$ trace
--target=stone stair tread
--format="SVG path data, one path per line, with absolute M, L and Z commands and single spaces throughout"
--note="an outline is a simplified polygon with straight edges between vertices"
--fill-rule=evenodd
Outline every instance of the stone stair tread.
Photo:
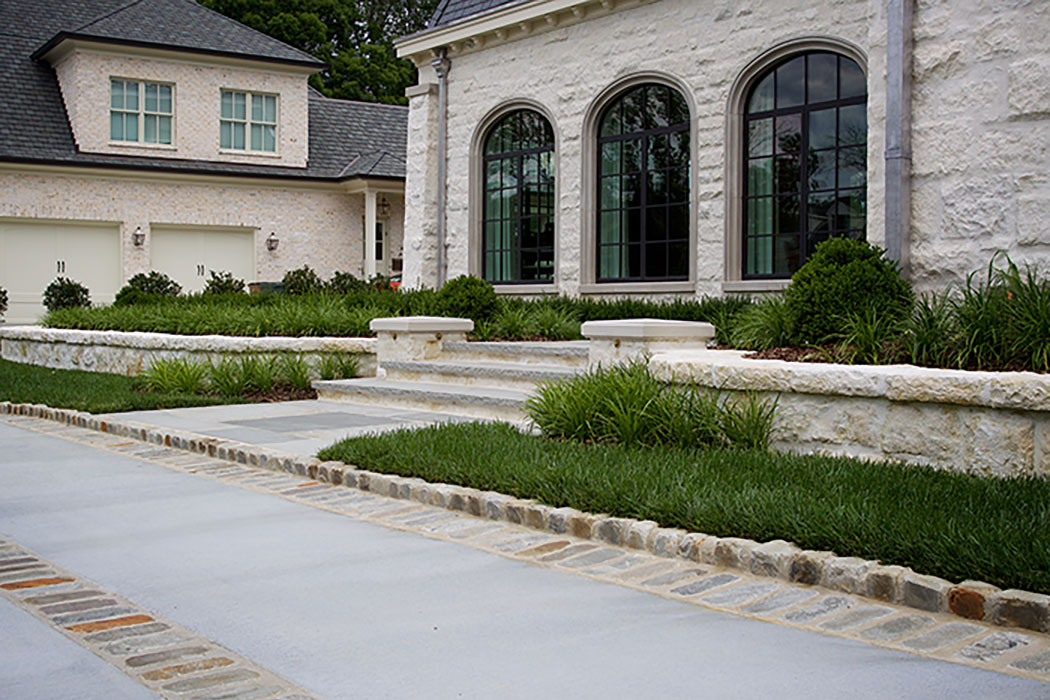
M 575 368 L 556 365 L 532 364 L 521 364 L 505 362 L 482 361 L 461 362 L 434 360 L 424 361 L 386 361 L 383 366 L 388 369 L 406 372 L 429 373 L 470 376 L 507 377 L 543 380 L 572 377 L 585 371 L 581 368 Z
M 589 352 L 587 341 L 540 341 L 526 342 L 496 341 L 492 342 L 468 341 L 462 342 L 445 342 L 443 346 L 446 351 L 485 353 L 509 355 L 547 355 L 586 358 Z
M 339 380 L 318 380 L 312 384 L 318 390 L 379 395 L 406 398 L 415 398 L 428 400 L 516 407 L 523 405 L 528 396 L 528 392 L 475 386 L 468 386 L 410 381 L 394 381 L 382 378 L 360 378 Z

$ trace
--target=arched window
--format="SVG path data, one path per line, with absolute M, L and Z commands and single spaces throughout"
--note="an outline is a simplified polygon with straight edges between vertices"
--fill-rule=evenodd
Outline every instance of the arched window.
M 689 274 L 690 122 L 688 106 L 681 93 L 665 85 L 650 83 L 627 90 L 606 107 L 599 120 L 598 137 L 598 198 L 596 276 L 597 282 L 667 280 L 686 280 Z
M 866 79 L 863 71 L 855 61 L 838 54 L 820 51 L 790 57 L 757 78 L 746 100 L 744 139 L 744 221 L 743 278 L 789 278 L 813 252 L 816 245 L 834 235 L 864 239 L 866 234 Z
M 553 280 L 554 267 L 554 205 L 555 187 L 553 130 L 549 122 L 539 113 L 529 109 L 520 109 L 509 113 L 494 124 L 485 137 L 483 148 L 484 180 L 482 254 L 482 277 L 492 283 L 533 283 Z

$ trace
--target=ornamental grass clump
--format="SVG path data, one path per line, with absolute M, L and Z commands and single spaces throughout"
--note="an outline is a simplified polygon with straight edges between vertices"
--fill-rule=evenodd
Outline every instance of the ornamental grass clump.
M 140 377 L 141 384 L 146 390 L 167 393 L 193 394 L 204 393 L 209 370 L 209 364 L 185 358 L 160 358 L 154 360 Z
M 546 437 L 586 442 L 637 445 L 671 445 L 688 448 L 726 446 L 766 449 L 771 443 L 777 404 L 753 395 L 738 397 L 722 396 L 694 385 L 668 385 L 656 379 L 650 372 L 646 361 L 639 360 L 620 365 L 598 368 L 567 380 L 545 384 L 527 400 L 526 412 Z
M 736 347 L 752 350 L 760 350 L 791 345 L 794 340 L 795 323 L 790 309 L 784 297 L 779 295 L 766 298 L 737 312 L 735 318 L 722 320 L 730 327 L 724 334 L 724 340 Z
M 356 354 L 334 352 L 321 355 L 317 360 L 316 369 L 320 379 L 324 380 L 343 379 L 356 377 L 360 368 L 360 357 Z

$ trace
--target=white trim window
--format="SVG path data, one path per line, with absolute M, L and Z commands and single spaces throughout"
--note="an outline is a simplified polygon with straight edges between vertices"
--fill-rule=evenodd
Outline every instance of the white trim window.
M 169 84 L 119 79 L 111 79 L 110 130 L 110 141 L 171 145 L 173 134 L 173 85 Z
M 229 90 L 221 90 L 220 148 L 227 150 L 244 150 L 271 153 L 275 153 L 277 149 L 277 96 Z

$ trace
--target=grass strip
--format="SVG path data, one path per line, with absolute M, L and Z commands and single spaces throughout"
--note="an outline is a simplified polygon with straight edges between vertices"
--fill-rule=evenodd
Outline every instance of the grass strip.
M 725 449 L 695 449 L 579 444 L 526 435 L 504 424 L 469 423 L 402 431 L 343 440 L 319 452 L 322 460 L 339 460 L 369 470 L 502 492 L 554 506 L 655 521 L 662 525 L 722 536 L 740 536 L 762 541 L 783 538 L 806 548 L 898 564 L 955 581 L 972 578 L 1007 587 L 1050 593 L 1050 482 L 1034 477 L 995 479 L 900 464 L 872 463 L 853 459 Z
M 0 360 L 0 401 L 43 404 L 53 407 L 101 413 L 242 403 L 244 399 L 183 393 L 147 392 L 135 390 L 135 379 L 119 375 L 72 370 L 53 369 L 4 360 Z

